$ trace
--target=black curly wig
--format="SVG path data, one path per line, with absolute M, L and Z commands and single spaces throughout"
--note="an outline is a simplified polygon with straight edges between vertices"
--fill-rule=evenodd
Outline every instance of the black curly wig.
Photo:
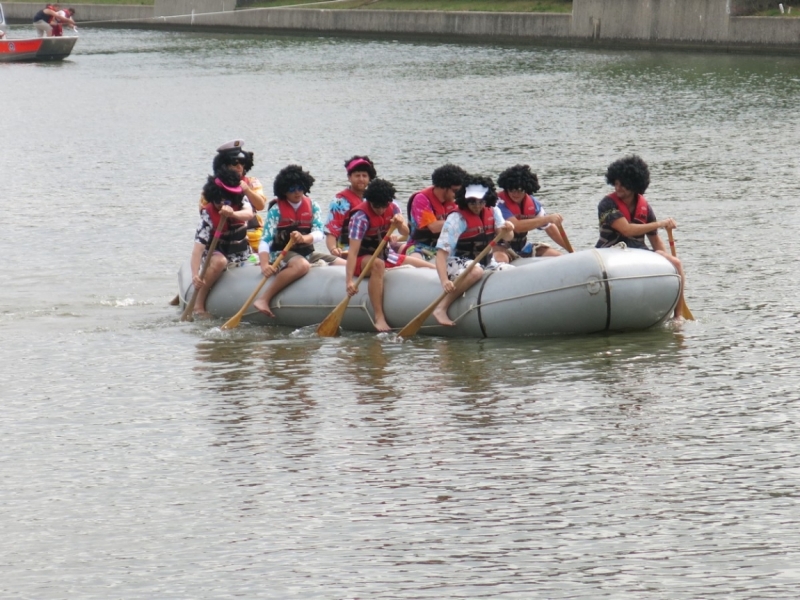
M 462 187 L 456 195 L 456 203 L 459 209 L 465 210 L 469 207 L 465 197 L 467 187 L 474 184 L 483 186 L 489 189 L 484 196 L 487 207 L 492 207 L 496 205 L 497 199 L 497 195 L 495 185 L 491 178 L 484 176 L 467 174 Z
M 214 158 L 212 164 L 212 169 L 215 174 L 221 167 L 240 163 L 243 168 L 244 174 L 248 173 L 254 164 L 254 153 L 245 151 L 238 148 L 237 149 L 218 152 Z
M 206 183 L 203 188 L 203 197 L 209 202 L 216 204 L 220 204 L 224 202 L 229 202 L 235 205 L 241 204 L 244 194 L 240 193 L 236 194 L 228 191 L 218 186 L 214 180 L 218 178 L 224 184 L 230 187 L 238 187 L 240 183 L 240 178 L 238 173 L 232 168 L 226 166 L 221 168 L 213 175 L 209 176 Z
M 286 195 L 291 187 L 298 186 L 302 187 L 306 195 L 309 192 L 315 180 L 308 171 L 304 171 L 301 165 L 289 165 L 280 171 L 274 180 L 273 187 L 273 192 L 276 197 L 280 199 L 286 199 Z
M 460 167 L 452 164 L 446 164 L 434 170 L 431 176 L 432 182 L 435 187 L 444 188 L 448 188 L 457 185 L 463 185 L 465 179 L 468 175 L 466 171 Z
M 389 205 L 394 199 L 396 194 L 396 190 L 392 183 L 384 179 L 374 178 L 368 185 L 364 193 L 364 199 L 374 206 L 379 207 L 384 207 Z
M 368 174 L 370 181 L 374 179 L 377 175 L 373 162 L 367 155 L 354 155 L 354 156 L 346 160 L 344 164 L 348 176 L 354 172 L 358 172 L 362 171 Z M 350 170 L 349 165 L 355 161 L 359 161 L 363 161 Z
M 631 191 L 637 194 L 643 194 L 649 186 L 650 180 L 649 168 L 646 162 L 637 155 L 632 155 L 615 161 L 609 165 L 605 175 L 606 180 L 609 185 L 614 185 L 617 180 L 622 186 Z
M 503 171 L 498 178 L 497 185 L 502 189 L 506 191 L 515 190 L 523 190 L 529 195 L 537 192 L 540 188 L 537 175 L 533 173 L 528 165 L 518 164 Z

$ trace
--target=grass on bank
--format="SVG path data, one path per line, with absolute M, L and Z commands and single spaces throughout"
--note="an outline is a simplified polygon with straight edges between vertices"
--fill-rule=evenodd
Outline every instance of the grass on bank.
M 315 4 L 313 8 L 340 9 L 397 10 L 465 11 L 504 12 L 537 12 L 572 13 L 572 0 L 343 0 L 343 1 L 320 4 Z M 260 0 L 247 7 L 273 7 L 309 4 L 315 0 Z

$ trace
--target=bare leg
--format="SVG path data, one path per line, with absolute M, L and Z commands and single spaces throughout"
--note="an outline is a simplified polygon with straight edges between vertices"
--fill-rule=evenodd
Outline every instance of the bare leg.
M 562 256 L 562 253 L 552 247 L 548 248 L 541 247 L 541 248 L 537 250 L 536 255 L 538 257 L 553 257 Z
M 415 254 L 411 255 L 407 255 L 403 261 L 402 265 L 408 265 L 419 268 L 436 268 L 435 264 L 419 257 L 421 255 Z
M 224 255 L 215 251 L 208 259 L 210 261 L 204 277 L 205 285 L 199 290 L 193 313 L 199 315 L 208 315 L 205 305 L 206 300 L 210 291 L 216 282 L 227 267 L 228 261 Z
M 288 265 L 272 278 L 271 284 L 261 297 L 254 302 L 253 306 L 258 310 L 268 316 L 274 318 L 274 314 L 270 308 L 271 299 L 280 291 L 296 280 L 302 277 L 308 272 L 310 265 L 306 259 L 301 256 L 295 256 L 289 261 Z
M 476 265 L 463 281 L 457 286 L 454 291 L 447 294 L 437 307 L 432 314 L 439 324 L 446 326 L 452 326 L 456 324 L 448 316 L 447 311 L 450 305 L 468 289 L 480 280 L 483 275 L 483 270 L 480 265 Z
M 375 327 L 378 332 L 389 332 L 391 328 L 386 321 L 383 309 L 383 299 L 385 268 L 384 260 L 376 258 L 371 267 L 369 273 L 368 294 L 374 310 L 375 318 Z

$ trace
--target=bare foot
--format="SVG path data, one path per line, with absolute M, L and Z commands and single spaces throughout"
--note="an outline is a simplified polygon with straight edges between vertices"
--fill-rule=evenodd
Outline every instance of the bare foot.
M 200 319 L 211 319 L 212 315 L 206 311 L 204 307 L 202 308 L 198 308 L 196 307 L 193 311 L 193 317 Z
M 439 324 L 445 326 L 454 326 L 455 322 L 450 319 L 447 314 L 446 310 L 440 309 L 442 308 L 437 308 L 432 314 Z
M 270 310 L 269 306 L 264 304 L 261 300 L 257 300 L 253 305 L 258 311 L 270 318 L 275 318 L 274 313 Z
M 391 328 L 385 320 L 386 319 L 380 318 L 382 319 L 376 319 L 375 323 L 375 327 L 378 332 L 387 332 L 391 331 Z

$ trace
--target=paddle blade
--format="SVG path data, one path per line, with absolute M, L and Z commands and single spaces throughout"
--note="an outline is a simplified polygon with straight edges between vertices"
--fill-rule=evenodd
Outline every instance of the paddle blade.
M 317 328 L 316 333 L 321 337 L 336 337 L 339 332 L 340 325 L 350 300 L 350 296 L 346 296 L 336 307 L 323 321 Z
M 219 328 L 222 330 L 228 330 L 236 328 L 240 324 L 243 314 L 242 312 L 239 312 L 230 319 Z
M 419 330 L 433 311 L 427 312 L 427 311 L 420 314 L 407 324 L 398 334 L 401 338 L 407 339 L 414 336 Z
M 686 320 L 689 320 L 694 321 L 695 319 L 692 313 L 684 300 L 682 303 L 681 310 L 682 317 Z

